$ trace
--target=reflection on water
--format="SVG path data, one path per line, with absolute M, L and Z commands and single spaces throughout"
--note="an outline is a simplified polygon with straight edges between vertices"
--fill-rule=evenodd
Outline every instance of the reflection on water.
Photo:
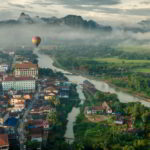
M 67 78 L 72 82 L 77 84 L 77 91 L 81 100 L 81 103 L 82 105 L 85 99 L 84 95 L 82 91 L 82 87 L 79 85 L 82 84 L 84 80 L 88 80 L 94 84 L 96 88 L 97 89 L 103 92 L 108 92 L 117 94 L 118 98 L 120 101 L 125 103 L 130 102 L 137 102 L 139 101 L 144 105 L 148 107 L 150 107 L 150 103 L 136 97 L 131 95 L 124 92 L 118 91 L 114 88 L 110 86 L 106 83 L 102 81 L 97 81 L 88 79 L 82 76 L 70 75 L 66 75 Z M 53 70 L 59 71 L 64 73 L 65 74 L 70 74 L 70 73 L 62 69 L 56 68 L 58 67 L 53 66 L 53 61 L 49 56 L 40 54 L 36 51 L 35 53 L 38 55 L 39 59 L 39 66 L 42 68 L 51 68 Z M 69 113 L 68 118 L 67 131 L 66 129 L 65 137 L 70 138 L 74 138 L 73 128 L 73 124 L 75 121 L 77 116 L 80 112 L 80 109 L 78 108 L 73 108 L 71 113 Z

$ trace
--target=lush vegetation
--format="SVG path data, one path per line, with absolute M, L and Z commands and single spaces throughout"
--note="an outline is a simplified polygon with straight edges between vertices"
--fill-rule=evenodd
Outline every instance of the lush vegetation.
M 149 49 L 150 51 L 150 46 L 148 45 L 125 45 L 123 46 L 119 46 L 118 45 L 117 50 L 119 50 L 132 53 L 134 52 L 139 53 L 143 53 L 148 54 L 150 52 Z
M 76 85 L 73 84 L 71 87 L 69 95 L 70 95 L 70 98 L 68 99 L 60 99 L 60 104 L 56 106 L 57 118 L 54 125 L 52 130 L 49 133 L 49 135 L 47 143 L 45 147 L 42 148 L 45 150 L 50 150 L 48 149 L 55 150 L 63 150 L 67 145 L 67 147 L 69 146 L 65 141 L 64 135 L 66 130 L 67 118 L 69 112 L 71 112 L 71 111 L 74 106 L 78 106 L 78 105 L 80 102 L 78 95 L 76 91 Z M 74 100 L 75 99 L 77 100 Z
M 143 96 L 149 97 L 150 96 L 149 91 L 150 85 L 149 81 L 150 65 L 150 58 L 148 52 L 148 51 L 141 53 L 142 49 L 142 47 L 133 47 L 135 46 L 129 47 L 116 47 L 118 48 L 111 47 L 104 45 L 99 45 L 95 46 L 91 45 L 90 46 L 84 45 L 76 46 L 66 45 L 64 46 L 59 46 L 52 49 L 54 50 L 48 51 L 42 51 L 45 53 L 51 55 L 55 57 L 55 65 L 66 69 L 71 71 L 75 73 L 79 73 L 85 75 L 89 75 L 93 77 L 98 79 L 102 79 L 106 80 L 119 87 L 126 88 L 130 92 L 134 92 L 139 94 Z M 125 50 L 122 49 L 127 49 Z
M 56 78 L 62 80 L 68 80 L 64 75 L 63 73 L 59 72 L 54 72 L 52 69 L 48 68 L 39 68 L 39 77 L 41 78 L 45 77 L 49 77 Z
M 123 104 L 119 102 L 114 94 L 113 95 L 105 93 L 99 92 L 97 92 L 91 101 L 91 95 L 86 94 L 87 100 L 84 105 L 81 109 L 81 113 L 78 117 L 74 128 L 75 132 L 76 139 L 75 144 L 79 145 L 80 149 L 87 150 L 91 149 L 92 150 L 144 150 L 148 150 L 150 147 L 150 110 L 139 103 L 135 103 Z M 111 102 L 111 108 L 125 117 L 130 117 L 132 118 L 133 130 L 131 131 L 128 130 L 128 126 L 127 124 L 119 125 L 114 124 L 113 120 L 117 117 L 113 115 L 106 121 L 101 122 L 97 123 L 90 122 L 85 118 L 84 113 L 84 108 L 85 106 L 94 105 L 102 102 L 104 101 Z
M 146 75 L 142 73 L 143 74 L 131 74 L 124 78 L 113 78 L 112 77 L 111 82 L 114 84 L 119 87 L 127 88 L 133 92 L 138 92 L 142 95 L 148 97 L 150 96 L 150 75 L 148 74 L 146 74 Z
M 22 57 L 23 58 L 19 58 L 18 61 L 20 61 L 24 60 L 24 57 L 26 61 L 27 60 L 33 62 L 34 64 L 38 64 L 37 55 L 32 52 L 34 51 L 30 50 L 23 50 L 19 49 L 16 51 L 16 55 L 18 55 Z

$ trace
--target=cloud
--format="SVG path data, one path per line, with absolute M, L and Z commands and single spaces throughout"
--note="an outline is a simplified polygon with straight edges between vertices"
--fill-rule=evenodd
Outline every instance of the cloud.
M 33 2 L 35 3 L 39 3 L 43 5 L 46 4 L 44 5 L 50 4 L 54 4 L 63 5 L 72 6 L 70 7 L 74 6 L 87 5 L 87 6 L 90 5 L 96 6 L 99 5 L 114 5 L 120 3 L 120 0 L 91 0 L 93 1 L 89 0 L 54 0 L 56 1 L 45 0 L 41 2 L 40 0 L 36 0 L 36 1 Z
M 1 20 L 6 18 L 17 17 L 22 11 L 27 12 L 31 12 L 30 16 L 31 15 L 36 15 L 48 17 L 54 16 L 58 17 L 62 17 L 69 14 L 81 15 L 87 19 L 93 19 L 100 23 L 104 22 L 106 25 L 106 23 L 113 24 L 122 24 L 130 22 L 134 24 L 142 20 L 148 19 L 150 18 L 149 13 L 150 15 L 150 4 L 149 0 L 0 0 L 0 21 Z M 1 15 L 2 14 L 4 14 L 4 17 Z M 12 14 L 9 13 L 11 12 Z
M 8 5 L 13 7 L 20 8 L 26 8 L 24 7 L 26 6 L 17 4 L 9 3 L 8 4 Z

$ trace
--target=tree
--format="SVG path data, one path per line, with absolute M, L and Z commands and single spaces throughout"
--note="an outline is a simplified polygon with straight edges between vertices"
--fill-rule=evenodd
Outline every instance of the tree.
M 144 123 L 148 122 L 150 118 L 150 112 L 147 112 L 142 115 L 142 119 Z
M 134 150 L 136 149 L 132 146 L 125 145 L 127 146 L 123 147 L 123 150 Z
M 122 150 L 122 148 L 120 144 L 117 144 L 112 146 L 112 150 Z
M 53 112 L 48 113 L 47 118 L 48 122 L 52 124 L 52 125 L 56 125 L 57 121 L 57 116 L 56 112 L 52 111 Z
M 27 147 L 28 148 L 32 150 L 36 150 L 40 147 L 40 143 L 36 141 L 27 141 L 26 145 Z
M 133 146 L 134 144 L 135 148 L 140 150 L 147 146 L 148 146 L 148 144 L 147 140 L 143 140 L 145 139 L 141 140 L 138 140 L 134 141 Z

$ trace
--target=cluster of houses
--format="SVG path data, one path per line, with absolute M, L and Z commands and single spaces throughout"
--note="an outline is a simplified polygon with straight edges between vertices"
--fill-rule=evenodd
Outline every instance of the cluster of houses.
M 51 123 L 47 120 L 47 116 L 53 112 L 56 112 L 55 106 L 60 104 L 60 99 L 64 99 L 68 100 L 70 95 L 71 83 L 66 81 L 60 81 L 55 78 L 49 78 L 39 79 L 38 72 L 38 65 L 28 61 L 26 61 L 20 56 L 16 56 L 17 59 L 22 61 L 16 61 L 10 66 L 4 63 L 0 64 L 0 88 L 2 92 L 0 94 L 0 149 L 3 150 L 12 149 L 18 150 L 21 142 L 19 136 L 20 121 L 23 117 L 26 111 L 31 105 L 35 97 L 34 97 L 37 92 L 39 96 L 38 100 L 34 104 L 31 109 L 28 113 L 27 117 L 25 120 L 25 140 L 30 141 L 46 142 L 50 129 L 52 128 Z M 7 73 L 8 69 L 14 71 Z M 14 56 L 16 54 L 14 53 L 8 55 Z
M 92 106 L 85 107 L 85 108 L 84 112 L 86 116 L 90 116 L 91 118 L 93 115 L 93 119 L 95 119 L 95 115 L 100 117 L 101 115 L 106 116 L 113 116 L 114 124 L 118 125 L 122 125 L 127 124 L 127 130 L 129 131 L 133 130 L 133 121 L 131 116 L 127 117 L 122 114 L 118 112 L 117 112 L 111 108 L 111 103 L 113 102 L 109 102 L 103 101 L 100 105 Z M 96 94 L 97 90 L 93 84 L 87 80 L 86 79 L 83 83 L 83 90 L 88 93 L 93 95 Z M 97 118 L 97 120 L 101 121 L 102 120 L 104 119 Z
M 112 110 L 108 104 L 107 102 L 103 102 L 100 106 L 95 106 L 87 107 L 85 108 L 86 112 L 87 115 L 100 114 L 112 114 Z
M 14 150 L 20 149 L 20 145 L 18 129 L 20 119 L 21 119 L 26 109 L 30 104 L 32 100 L 34 94 L 36 90 L 36 81 L 38 77 L 38 67 L 37 65 L 27 61 L 15 62 L 11 66 L 9 61 L 7 60 L 3 60 L 5 61 L 0 63 L 0 115 L 0 149 L 3 150 L 12 149 L 16 149 Z M 6 53 L 9 55 L 13 58 L 15 53 L 14 52 Z M 14 70 L 11 73 L 10 70 Z
M 19 122 L 23 115 L 24 111 L 28 106 L 32 99 L 32 95 L 30 94 L 19 94 L 17 93 L 13 95 L 6 94 L 8 95 L 0 96 L 0 149 L 2 149 L 6 150 L 11 148 L 12 146 L 12 149 L 19 149 L 20 145 L 19 136 L 19 134 L 17 130 L 19 123 Z M 1 142 L 2 141 L 4 142 Z
M 49 115 L 55 112 L 56 112 L 56 105 L 59 105 L 60 103 L 60 98 L 65 99 L 67 100 L 69 97 L 70 88 L 71 84 L 70 83 L 65 81 L 61 81 L 61 82 L 54 78 L 45 78 L 43 79 L 38 81 L 38 85 L 40 88 L 38 101 L 33 105 L 31 110 L 30 111 L 26 121 L 26 137 L 27 141 L 37 141 L 43 144 L 46 144 L 48 134 L 51 130 L 53 126 L 53 123 L 46 117 Z M 63 97 L 62 94 L 62 93 L 64 93 Z
M 59 81 L 56 79 L 52 78 L 50 79 L 45 79 L 41 81 L 40 81 L 39 85 L 40 83 L 41 87 L 43 90 L 40 91 L 40 94 L 41 98 L 44 98 L 44 100 L 48 100 L 61 99 L 69 99 L 70 93 L 71 82 L 65 81 Z
M 48 135 L 49 131 L 51 128 L 51 124 L 47 119 L 47 115 L 53 113 L 51 112 L 56 112 L 56 108 L 51 105 L 50 101 L 45 101 L 41 99 L 34 104 L 28 115 L 28 116 L 25 121 L 26 136 L 26 140 L 29 141 L 36 141 L 41 143 L 46 142 Z
M 109 103 L 104 101 L 100 106 L 93 106 L 85 107 L 85 110 L 84 111 L 86 116 L 93 116 L 94 119 L 96 114 L 97 117 L 102 115 L 104 116 L 108 116 L 108 115 L 113 117 L 114 123 L 114 124 L 118 125 L 122 125 L 127 124 L 128 130 L 129 131 L 133 130 L 133 121 L 131 116 L 128 116 L 128 117 L 121 114 L 112 110 L 109 104 Z M 96 119 L 99 120 L 101 119 Z

